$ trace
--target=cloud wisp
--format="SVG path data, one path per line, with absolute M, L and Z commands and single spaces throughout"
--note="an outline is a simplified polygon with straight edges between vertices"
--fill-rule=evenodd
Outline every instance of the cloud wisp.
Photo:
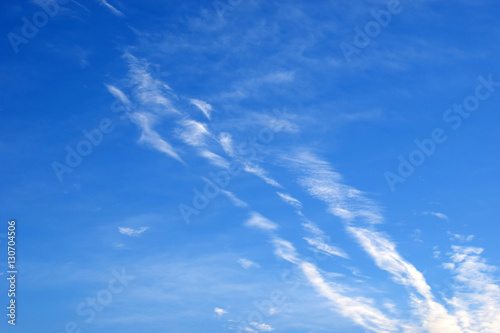
M 145 232 L 145 231 L 149 229 L 149 227 L 141 227 L 137 229 L 125 227 L 118 227 L 120 233 L 129 236 L 138 236 Z

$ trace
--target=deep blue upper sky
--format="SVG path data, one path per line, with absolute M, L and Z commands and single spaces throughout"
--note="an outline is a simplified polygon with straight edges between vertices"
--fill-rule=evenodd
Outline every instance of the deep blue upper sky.
M 500 93 L 498 3 L 492 0 L 286 1 L 235 0 L 207 1 L 67 1 L 36 0 L 1 3 L 0 151 L 1 157 L 0 218 L 18 220 L 18 321 L 15 329 L 2 320 L 2 332 L 211 332 L 495 332 L 500 325 L 499 248 L 499 120 Z M 5 273 L 0 273 L 0 299 L 7 304 Z M 213 195 L 205 191 L 218 175 L 229 184 L 212 185 Z M 0 234 L 2 252 L 6 245 L 6 222 Z M 122 273 L 134 277 L 119 283 Z

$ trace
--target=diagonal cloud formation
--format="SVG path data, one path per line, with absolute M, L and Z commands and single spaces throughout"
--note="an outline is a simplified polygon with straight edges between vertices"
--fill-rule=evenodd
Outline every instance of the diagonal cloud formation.
M 373 306 L 373 300 L 362 297 L 350 297 L 345 294 L 345 287 L 337 283 L 327 283 L 317 266 L 312 263 L 301 259 L 292 243 L 277 236 L 272 232 L 278 228 L 276 224 L 254 211 L 251 216 L 244 224 L 248 227 L 256 228 L 268 232 L 275 250 L 275 254 L 279 257 L 292 263 L 297 266 L 307 279 L 313 288 L 322 296 L 329 300 L 340 314 L 366 329 L 370 331 L 379 333 L 398 332 L 403 325 L 402 323 L 395 319 L 391 319 L 382 312 Z
M 302 152 L 294 156 L 285 158 L 287 162 L 292 162 L 293 168 L 299 171 L 302 175 L 299 182 L 310 195 L 326 203 L 330 213 L 340 218 L 346 225 L 347 230 L 361 246 L 373 259 L 379 268 L 390 273 L 394 281 L 409 288 L 410 292 L 416 291 L 419 296 L 413 303 L 417 307 L 417 313 L 422 316 L 425 329 L 432 333 L 448 332 L 453 333 L 463 332 L 458 324 L 457 318 L 449 314 L 444 306 L 436 302 L 424 277 L 412 264 L 404 260 L 397 251 L 395 245 L 385 236 L 374 229 L 374 225 L 382 222 L 383 218 L 380 212 L 380 208 L 373 202 L 364 196 L 362 192 L 350 186 L 341 183 L 341 176 L 332 170 L 328 163 L 320 160 L 308 152 Z

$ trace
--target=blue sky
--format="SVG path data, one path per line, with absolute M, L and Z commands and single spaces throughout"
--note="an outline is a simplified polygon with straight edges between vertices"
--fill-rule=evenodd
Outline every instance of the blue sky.
M 1 330 L 23 332 L 341 332 L 496 332 L 500 326 L 499 225 L 498 135 L 500 94 L 498 3 L 490 0 L 313 1 L 222 0 L 218 1 L 65 1 L 37 0 L 1 3 L 1 114 L 0 149 L 3 159 L 0 216 L 17 221 L 18 257 L 18 320 L 15 328 L 2 319 Z M 0 232 L 1 248 L 6 251 L 7 223 Z M 0 289 L 8 290 L 3 267 Z M 4 306 L 9 301 L 2 291 Z

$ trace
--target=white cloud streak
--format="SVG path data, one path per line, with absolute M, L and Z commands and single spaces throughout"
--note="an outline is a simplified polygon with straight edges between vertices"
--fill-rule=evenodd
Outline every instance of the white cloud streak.
M 236 261 L 245 269 L 254 268 L 260 268 L 260 265 L 248 259 L 244 258 L 240 258 Z
M 139 141 L 144 143 L 157 150 L 164 153 L 173 158 L 183 163 L 184 163 L 180 157 L 175 151 L 173 147 L 160 136 L 156 131 L 152 129 L 152 125 L 155 120 L 155 116 L 151 114 L 147 113 L 141 113 L 135 112 L 130 115 L 131 121 L 137 125 L 141 130 L 141 135 Z
M 337 247 L 329 244 L 329 237 L 325 235 L 323 231 L 315 224 L 313 222 L 306 220 L 308 221 L 302 224 L 302 225 L 306 231 L 310 234 L 310 237 L 303 238 L 316 250 L 314 251 L 322 253 L 332 256 L 338 256 L 347 259 L 350 257 L 344 251 Z
M 251 173 L 262 179 L 265 182 L 270 185 L 279 188 L 283 188 L 278 182 L 268 176 L 267 175 L 266 171 L 259 166 L 253 163 L 249 162 L 243 162 L 243 168 L 246 172 Z
M 427 211 L 422 214 L 427 215 L 429 215 L 434 216 L 441 219 L 445 220 L 449 220 L 448 216 L 442 213 L 438 212 Z
M 436 302 L 430 288 L 421 272 L 401 257 L 393 244 L 382 234 L 373 229 L 373 225 L 382 221 L 379 207 L 365 197 L 361 191 L 341 183 L 341 176 L 337 173 L 332 171 L 328 163 L 319 160 L 309 153 L 300 153 L 298 157 L 286 159 L 293 162 L 295 168 L 306 175 L 300 178 L 299 183 L 313 196 L 325 202 L 328 206 L 328 211 L 339 217 L 345 222 L 347 231 L 353 236 L 367 253 L 372 257 L 379 268 L 388 272 L 392 275 L 394 281 L 416 291 L 422 298 L 414 297 L 414 303 L 417 313 L 422 316 L 425 329 L 432 333 L 440 333 L 444 332 L 457 333 L 462 332 L 458 325 L 456 318 L 450 315 L 444 306 Z M 369 228 L 353 226 L 361 222 L 368 224 Z
M 298 200 L 287 194 L 279 192 L 276 192 L 281 199 L 288 204 L 298 209 L 302 208 L 302 203 Z
M 236 195 L 229 191 L 225 190 L 221 190 L 221 192 L 225 195 L 232 201 L 235 206 L 240 207 L 248 207 L 248 204 L 245 202 L 239 199 Z
M 118 227 L 120 233 L 129 236 L 138 236 L 143 233 L 147 230 L 150 228 L 148 227 L 142 227 L 138 229 L 129 228 L 125 227 Z
M 119 99 L 122 103 L 128 107 L 132 106 L 131 105 L 131 103 L 129 99 L 121 90 L 116 87 L 112 85 L 107 85 L 108 84 L 105 85 L 107 89 L 115 98 Z
M 210 120 L 210 115 L 212 111 L 212 106 L 209 104 L 203 101 L 195 99 L 191 99 L 190 102 L 190 103 L 194 105 L 200 110 L 201 110 L 206 117 L 206 118 Z
M 398 332 L 401 325 L 397 320 L 391 319 L 379 310 L 373 307 L 373 300 L 360 297 L 350 297 L 345 295 L 345 287 L 337 283 L 329 283 L 325 281 L 318 268 L 313 264 L 299 258 L 295 248 L 292 243 L 288 241 L 270 234 L 275 250 L 275 255 L 298 266 L 309 282 L 321 296 L 329 300 L 335 308 L 336 311 L 345 317 L 350 319 L 357 324 L 370 331 L 379 333 Z M 265 224 L 274 223 L 266 219 L 258 213 L 254 212 L 257 220 L 265 219 Z M 269 232 L 273 229 L 264 227 L 263 230 Z M 247 220 L 244 225 L 249 225 Z
M 207 150 L 201 150 L 200 155 L 208 160 L 211 164 L 222 168 L 229 169 L 230 165 L 230 164 L 227 160 L 220 156 Z
M 109 9 L 113 14 L 117 16 L 124 17 L 125 15 L 119 10 L 110 4 L 105 0 L 100 0 L 101 5 L 102 5 Z
M 278 225 L 264 217 L 260 214 L 256 212 L 252 212 L 251 217 L 243 224 L 248 227 L 252 227 L 267 230 L 274 230 L 278 228 Z

